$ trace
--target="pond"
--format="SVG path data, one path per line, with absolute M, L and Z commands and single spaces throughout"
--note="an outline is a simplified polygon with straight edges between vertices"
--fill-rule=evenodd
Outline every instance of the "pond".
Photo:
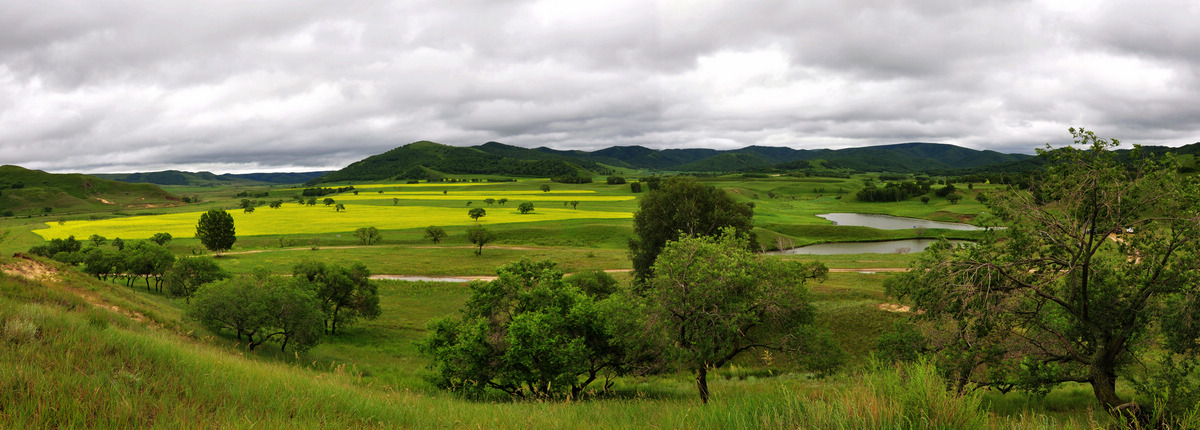
M 959 230 L 984 230 L 985 228 L 967 224 L 933 221 L 923 219 L 874 214 L 844 213 L 829 213 L 827 214 L 818 214 L 817 216 L 834 222 L 835 225 L 856 226 L 861 226 L 887 230 L 897 230 L 919 228 L 929 228 Z
M 906 239 L 904 240 L 896 240 L 873 242 L 849 242 L 818 244 L 778 251 L 767 252 L 768 255 L 791 255 L 795 254 L 808 255 L 863 254 L 867 253 L 884 254 L 921 252 L 936 241 L 936 239 Z M 955 244 L 971 243 L 970 241 L 956 240 L 949 241 Z

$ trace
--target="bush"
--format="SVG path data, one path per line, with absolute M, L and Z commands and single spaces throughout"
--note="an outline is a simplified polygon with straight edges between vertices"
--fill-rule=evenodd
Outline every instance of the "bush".
M 618 185 L 626 183 L 626 179 L 622 177 L 618 176 L 609 176 L 605 179 L 608 185 Z

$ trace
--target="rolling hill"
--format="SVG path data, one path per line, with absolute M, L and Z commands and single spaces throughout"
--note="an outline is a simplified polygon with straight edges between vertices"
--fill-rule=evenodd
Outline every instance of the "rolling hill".
M 133 184 L 103 179 L 81 174 L 56 174 L 9 165 L 0 166 L 0 212 L 12 211 L 16 215 L 42 213 L 67 210 L 74 211 L 107 210 L 125 207 L 144 207 L 177 204 L 181 199 L 152 184 Z
M 472 174 L 551 177 L 579 173 L 590 175 L 609 174 L 609 166 L 617 168 L 716 173 L 769 169 L 786 170 L 805 164 L 799 161 L 817 161 L 826 168 L 862 171 L 919 172 L 977 168 L 990 165 L 1019 163 L 1035 157 L 1028 155 L 975 150 L 946 144 L 916 142 L 858 148 L 809 150 L 780 147 L 753 146 L 732 150 L 701 149 L 653 149 L 642 146 L 622 146 L 605 148 L 596 151 L 560 150 L 543 147 L 531 149 L 493 142 L 471 147 L 455 147 L 427 141 L 416 142 L 355 162 L 343 169 L 312 180 L 310 184 L 330 182 L 436 178 L 441 174 Z

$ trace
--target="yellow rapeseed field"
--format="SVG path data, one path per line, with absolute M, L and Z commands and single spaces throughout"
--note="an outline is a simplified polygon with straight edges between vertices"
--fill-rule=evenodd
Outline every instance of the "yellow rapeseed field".
M 419 228 L 433 225 L 444 226 L 467 225 L 476 223 L 467 215 L 469 208 L 455 208 L 416 206 L 348 205 L 347 210 L 338 212 L 331 206 L 305 206 L 287 204 L 277 210 L 259 206 L 254 213 L 245 213 L 241 210 L 228 210 L 234 216 L 236 233 L 240 236 L 287 234 L 310 234 L 336 232 L 351 232 L 362 227 L 375 227 L 381 229 L 400 229 Z M 135 239 L 149 238 L 155 233 L 166 232 L 176 237 L 193 237 L 200 212 L 127 217 L 90 221 L 68 221 L 62 224 L 53 223 L 47 228 L 33 231 L 46 239 L 65 238 L 72 235 L 81 240 L 95 234 L 110 238 Z M 632 212 L 622 212 L 578 210 L 564 208 L 539 208 L 528 214 L 520 214 L 514 202 L 506 206 L 488 206 L 487 215 L 478 221 L 482 225 L 574 219 L 609 219 L 632 218 Z M 350 196 L 340 195 L 337 200 L 351 200 Z

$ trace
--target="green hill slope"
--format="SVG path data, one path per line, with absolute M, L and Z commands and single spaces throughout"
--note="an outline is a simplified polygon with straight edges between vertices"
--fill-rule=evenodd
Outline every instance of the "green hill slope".
M 523 156 L 537 155 L 540 159 L 525 159 L 496 154 L 474 147 L 455 147 L 427 141 L 413 143 L 358 161 L 340 170 L 326 174 L 309 182 L 311 184 L 344 181 L 373 181 L 395 179 L 410 179 L 408 174 L 418 168 L 430 169 L 441 173 L 551 177 L 574 174 L 585 169 L 578 164 L 560 159 L 549 159 L 536 151 L 496 144 L 489 146 L 489 150 L 502 153 L 520 152 Z
M 165 171 L 129 173 L 103 174 L 97 174 L 91 175 L 99 178 L 130 183 L 150 183 L 160 185 L 178 185 L 207 186 L 235 185 L 300 184 L 320 176 L 328 172 L 263 173 L 233 174 L 223 174 L 219 175 L 208 172 L 191 172 L 172 170 Z
M 0 211 L 12 211 L 17 215 L 44 212 L 46 207 L 56 211 L 68 210 L 73 211 L 108 210 L 126 207 L 144 207 L 176 204 L 181 200 L 153 184 L 132 184 L 102 179 L 82 174 L 54 174 L 10 165 L 0 166 Z

